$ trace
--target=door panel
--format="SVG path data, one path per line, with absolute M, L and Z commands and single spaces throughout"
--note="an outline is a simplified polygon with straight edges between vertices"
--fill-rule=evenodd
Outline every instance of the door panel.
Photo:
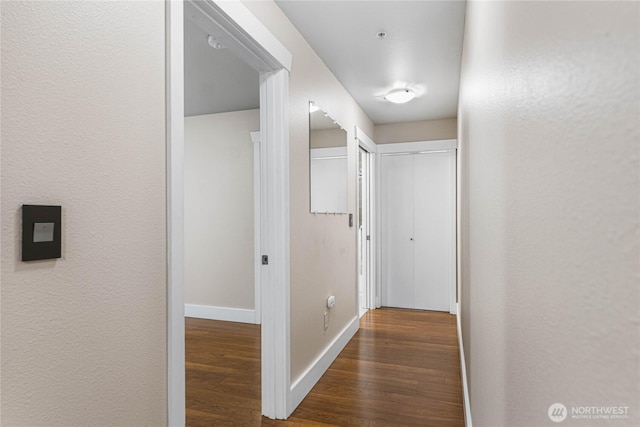
M 414 180 L 415 184 L 414 201 L 414 248 L 415 308 L 428 310 L 449 311 L 449 289 L 451 281 L 451 223 L 453 216 L 451 199 L 452 191 L 451 154 L 447 152 L 414 154 Z
M 382 304 L 391 307 L 404 307 L 413 308 L 414 293 L 413 260 L 413 197 L 413 159 L 411 155 L 391 155 L 381 157 L 382 212 L 382 256 L 383 260 L 382 269 L 382 281 L 387 285 L 383 287 Z

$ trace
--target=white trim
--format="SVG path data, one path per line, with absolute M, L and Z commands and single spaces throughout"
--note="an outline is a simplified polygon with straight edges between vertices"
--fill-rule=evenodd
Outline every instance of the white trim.
M 166 115 L 167 211 L 167 374 L 167 424 L 171 427 L 185 426 L 185 355 L 184 310 L 184 133 L 183 18 L 183 3 L 175 1 L 166 1 L 166 29 Z
M 359 316 L 355 316 L 352 320 L 340 333 L 323 352 L 295 382 L 291 385 L 291 395 L 294 408 L 298 406 L 322 376 L 344 348 L 357 332 L 359 328 Z
M 253 144 L 253 183 L 254 189 L 253 193 L 254 197 L 253 201 L 254 203 L 254 290 L 255 324 L 261 324 L 261 306 L 262 302 L 261 297 L 261 168 L 260 131 L 256 132 L 250 132 L 251 140 Z
M 382 198 L 381 181 L 381 155 L 377 152 L 375 155 L 375 163 L 376 167 L 375 174 L 375 208 L 376 219 L 375 226 L 376 236 L 375 259 L 376 272 L 375 291 L 376 292 L 375 303 L 376 308 L 380 308 L 382 305 L 382 246 L 380 242 L 380 236 L 382 236 L 382 228 L 381 219 L 382 206 L 381 202 Z
M 422 141 L 401 143 L 379 144 L 377 146 L 378 150 L 377 152 L 381 154 L 404 153 L 409 153 L 433 151 L 457 149 L 457 139 L 449 139 L 447 140 Z
M 262 266 L 262 303 L 261 307 L 262 311 L 262 414 L 270 418 L 286 419 L 292 413 L 290 386 L 290 220 L 289 103 L 289 72 L 283 69 L 273 72 L 260 74 L 260 93 L 261 163 L 262 179 L 261 184 L 262 228 L 262 254 L 269 255 L 269 264 Z
M 371 210 L 369 218 L 369 225 L 370 239 L 369 243 L 370 251 L 370 269 L 368 273 L 369 277 L 368 283 L 369 289 L 365 292 L 368 296 L 367 301 L 367 309 L 374 309 L 380 307 L 379 276 L 378 270 L 379 260 L 378 235 L 379 237 L 378 216 L 379 209 L 378 204 L 378 168 L 379 156 L 377 155 L 378 149 L 378 145 L 360 128 L 356 125 L 355 130 L 356 139 L 359 147 L 370 153 L 369 158 L 370 159 L 369 172 L 370 176 L 369 189 L 370 204 Z M 360 215 L 358 211 L 356 215 Z
M 372 188 L 369 189 L 370 199 L 370 237 L 370 266 L 369 295 L 368 308 L 373 309 L 380 307 L 378 303 L 378 291 L 376 285 L 378 281 L 378 267 L 379 261 L 377 257 L 377 249 L 379 245 L 379 237 L 377 225 L 378 223 L 378 202 L 377 191 L 378 185 L 377 180 L 378 158 L 377 153 L 370 153 L 370 181 L 369 183 Z
M 252 143 L 257 144 L 261 143 L 260 142 L 260 131 L 253 131 L 255 132 L 250 132 L 250 136 Z
M 358 140 L 359 146 L 364 148 L 367 151 L 371 153 L 377 153 L 377 144 L 369 137 L 357 126 L 355 127 L 356 139 Z
M 371 285 L 372 287 L 370 308 L 381 308 L 381 247 L 378 240 L 381 233 L 381 225 L 379 219 L 379 214 L 381 211 L 380 199 L 381 201 L 380 170 L 380 160 L 379 147 L 384 146 L 377 144 L 363 132 L 357 125 L 355 131 L 359 146 L 370 152 L 372 157 L 371 171 L 373 188 L 370 192 L 372 198 L 371 227 L 372 274 Z
M 463 390 L 463 395 L 465 426 L 468 427 L 472 427 L 472 422 L 468 383 L 466 369 L 466 359 L 465 361 L 463 342 L 461 328 L 461 319 L 458 314 L 456 321 L 457 325 L 457 331 L 460 355 L 461 369 L 461 374 Z M 458 302 L 457 312 L 460 313 L 460 308 Z
M 291 54 L 240 2 L 227 2 L 223 0 L 185 1 L 172 1 L 168 2 L 167 29 L 167 166 L 168 288 L 167 292 L 168 344 L 168 423 L 172 426 L 184 425 L 185 404 L 184 395 L 184 197 L 183 164 L 184 146 L 183 123 L 184 80 L 183 71 L 183 7 L 187 14 L 184 18 L 192 20 L 222 42 L 231 51 L 260 72 L 261 180 L 261 254 L 269 255 L 269 265 L 261 266 L 262 356 L 262 412 L 268 418 L 286 418 L 290 413 L 289 282 L 290 261 L 289 252 L 290 237 L 289 160 L 289 102 L 288 91 Z
M 247 309 L 242 309 L 226 307 L 208 306 L 203 305 L 185 304 L 185 317 L 187 317 L 234 322 L 249 323 L 256 323 L 255 310 Z
M 457 236 L 457 166 L 457 150 L 451 150 L 451 157 L 450 162 L 452 184 L 451 187 L 451 209 L 452 215 L 450 228 L 451 227 L 452 242 L 450 250 L 450 269 L 451 273 L 450 292 L 450 314 L 456 315 L 458 313 L 457 306 Z

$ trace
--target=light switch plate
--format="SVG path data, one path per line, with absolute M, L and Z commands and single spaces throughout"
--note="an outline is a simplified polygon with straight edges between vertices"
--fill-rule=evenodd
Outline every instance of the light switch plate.
M 30 261 L 61 258 L 61 206 L 33 205 L 22 205 L 22 261 Z

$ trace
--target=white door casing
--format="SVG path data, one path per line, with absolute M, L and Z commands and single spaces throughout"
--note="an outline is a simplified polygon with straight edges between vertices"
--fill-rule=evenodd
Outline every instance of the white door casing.
M 378 181 L 377 166 L 378 162 L 377 149 L 377 145 L 360 128 L 356 126 L 355 133 L 359 148 L 363 150 L 367 153 L 366 157 L 368 173 L 366 183 L 363 184 L 363 188 L 366 193 L 365 199 L 369 208 L 365 233 L 362 237 L 357 235 L 357 239 L 366 238 L 368 232 L 369 240 L 363 246 L 367 252 L 368 263 L 367 270 L 363 275 L 363 284 L 359 280 L 357 292 L 358 302 L 360 298 L 360 291 L 364 294 L 366 299 L 364 308 L 369 309 L 380 308 L 380 295 L 378 279 L 379 264 L 378 247 L 378 226 L 377 221 L 379 208 L 377 204 L 378 198 Z M 361 216 L 358 210 L 356 217 Z M 357 248 L 360 248 L 359 242 L 357 241 Z M 359 279 L 361 272 L 357 272 Z M 360 310 L 360 303 L 358 303 L 358 310 Z M 364 289 L 359 289 L 364 284 Z M 359 259 L 362 254 L 358 253 Z M 356 202 L 357 209 L 360 208 Z M 358 263 L 356 265 L 358 269 Z
M 359 316 L 361 317 L 368 311 L 369 294 L 371 287 L 371 280 L 370 269 L 372 261 L 370 240 L 371 236 L 371 224 L 370 217 L 371 207 L 370 203 L 371 199 L 370 195 L 371 161 L 372 155 L 363 148 L 359 146 L 358 161 L 358 196 L 357 213 L 356 217 L 358 218 L 357 242 L 358 294 L 358 302 Z
M 185 425 L 184 328 L 184 181 L 183 175 L 184 139 L 183 13 L 260 73 L 260 108 L 261 232 L 261 254 L 269 256 L 269 264 L 261 266 L 262 355 L 262 413 L 269 418 L 285 418 L 291 413 L 289 327 L 289 273 L 290 269 L 289 246 L 290 201 L 289 188 L 288 89 L 292 55 L 242 3 L 209 0 L 184 2 L 171 0 L 166 3 L 167 67 L 167 205 L 168 238 L 167 247 L 168 281 L 167 297 L 168 423 L 171 427 Z

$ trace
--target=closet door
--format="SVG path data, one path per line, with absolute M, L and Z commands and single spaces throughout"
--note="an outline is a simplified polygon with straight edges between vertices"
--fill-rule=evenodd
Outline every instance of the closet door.
M 427 310 L 446 311 L 450 309 L 451 260 L 452 248 L 452 223 L 454 215 L 452 211 L 453 183 L 452 152 L 433 152 L 413 155 L 414 161 L 414 242 L 414 308 Z
M 413 210 L 414 188 L 413 155 L 383 155 L 381 159 L 381 183 L 382 189 L 381 214 L 382 281 L 382 305 L 392 307 L 413 308 L 415 292 L 414 286 L 413 245 Z

